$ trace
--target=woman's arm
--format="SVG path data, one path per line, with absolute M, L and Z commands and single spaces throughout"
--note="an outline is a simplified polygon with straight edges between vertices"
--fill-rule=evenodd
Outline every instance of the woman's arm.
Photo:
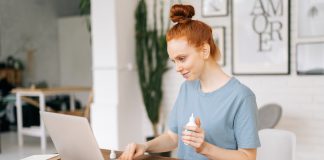
M 168 131 L 154 139 L 145 143 L 146 147 L 146 151 L 149 152 L 155 153 L 156 152 L 163 152 L 170 151 L 176 148 L 177 148 L 178 138 L 177 134 L 176 134 L 169 130 L 170 131 Z
M 167 131 L 167 132 L 161 135 L 154 139 L 143 144 L 141 144 L 131 143 L 127 145 L 125 150 L 121 156 L 117 159 L 124 160 L 130 160 L 135 159 L 135 158 L 144 154 L 144 152 L 161 152 L 170 151 L 176 148 L 177 146 L 178 141 L 178 137 L 177 134 L 176 134 L 171 131 Z
M 202 145 L 202 147 L 197 150 L 197 152 L 209 158 L 209 159 L 222 160 L 234 160 L 232 159 L 239 160 L 255 160 L 256 158 L 256 149 L 246 149 L 230 150 L 224 149 L 208 143 L 207 142 L 203 142 L 206 143 Z
M 184 131 L 183 130 L 182 137 L 182 141 L 196 149 L 196 152 L 201 154 L 209 158 L 209 159 L 220 160 L 234 160 L 232 159 L 239 160 L 255 160 L 256 158 L 256 149 L 252 148 L 253 149 L 244 149 L 232 150 L 224 149 L 204 141 L 204 135 L 205 137 L 204 131 L 200 126 L 200 119 L 196 117 L 196 121 L 197 127 L 189 126 L 186 127 L 186 130 L 190 130 L 192 132 Z

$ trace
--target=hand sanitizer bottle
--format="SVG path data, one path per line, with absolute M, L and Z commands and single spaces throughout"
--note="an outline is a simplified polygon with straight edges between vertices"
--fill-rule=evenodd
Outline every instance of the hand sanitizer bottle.
M 116 154 L 114 150 L 111 150 L 110 154 L 109 159 L 114 160 L 117 158 Z
M 189 119 L 188 124 L 187 122 L 186 126 L 197 126 L 195 122 L 195 117 L 193 115 L 193 113 L 192 113 L 190 118 Z M 185 131 L 187 132 L 191 132 L 191 131 L 186 129 Z M 185 143 L 185 145 L 189 145 L 187 144 Z

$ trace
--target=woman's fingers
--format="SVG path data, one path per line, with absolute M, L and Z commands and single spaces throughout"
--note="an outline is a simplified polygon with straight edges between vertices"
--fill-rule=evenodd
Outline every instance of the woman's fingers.
M 193 126 L 187 126 L 183 129 L 187 130 L 199 133 L 203 131 L 202 128 L 197 127 Z
M 199 148 L 202 144 L 204 142 L 199 143 L 201 142 L 198 142 L 186 140 L 183 139 L 183 141 L 184 143 L 189 145 L 195 148 Z
M 200 118 L 198 117 L 196 117 L 195 120 L 196 125 L 199 127 L 201 126 Z
M 201 147 L 204 142 L 204 130 L 202 128 L 193 126 L 187 126 L 183 132 L 182 133 L 182 140 L 184 143 L 189 145 L 195 148 L 197 148 Z M 197 120 L 196 118 L 196 122 L 200 123 L 199 117 Z
M 135 155 L 133 157 L 134 159 L 144 154 L 142 152 L 136 151 Z
M 144 154 L 145 150 L 146 150 L 146 146 L 143 144 L 137 144 L 136 147 L 135 153 L 133 157 L 134 158 L 136 158 Z
M 125 149 L 125 150 L 122 154 L 118 159 L 123 160 L 132 160 L 134 156 L 134 154 L 136 150 L 136 144 L 132 143 L 133 144 L 128 144 Z
M 136 144 L 132 143 L 128 145 L 128 154 L 127 159 L 129 160 L 133 159 L 133 156 L 135 152 L 136 146 Z
M 143 144 L 139 144 L 131 143 L 126 146 L 125 150 L 122 154 L 118 159 L 123 160 L 131 160 L 136 158 L 142 155 L 143 155 L 146 150 L 146 146 Z
M 204 142 L 204 138 L 203 135 L 199 134 L 190 133 L 189 135 L 184 135 L 182 136 L 182 140 L 184 143 L 189 145 L 195 148 L 199 148 L 203 143 Z
M 200 138 L 203 138 L 205 136 L 201 133 L 200 133 L 189 131 L 183 131 L 182 135 L 184 136 L 188 136 Z
M 203 141 L 203 137 L 199 135 L 195 136 L 182 136 L 183 141 L 184 140 L 196 142 L 202 142 Z

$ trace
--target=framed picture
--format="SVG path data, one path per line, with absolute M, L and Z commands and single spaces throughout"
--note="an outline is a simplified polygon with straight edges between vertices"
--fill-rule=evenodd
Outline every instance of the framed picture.
M 214 27 L 212 28 L 213 38 L 215 43 L 218 48 L 219 48 L 221 56 L 218 62 L 219 65 L 221 66 L 225 66 L 225 59 L 226 55 L 225 50 L 225 27 Z
M 285 75 L 290 74 L 290 48 L 289 50 L 290 42 L 290 35 L 289 30 L 290 26 L 289 21 L 290 12 L 289 8 L 290 2 L 289 0 L 266 0 L 268 1 L 260 0 L 233 0 L 232 7 L 232 71 L 234 75 Z
M 323 22 L 324 16 L 324 0 L 298 0 L 297 7 L 297 14 L 298 12 L 297 20 L 298 36 L 299 38 L 306 37 L 323 37 L 324 39 L 324 20 Z
M 205 17 L 212 17 L 223 16 L 227 16 L 228 14 L 228 9 L 229 3 L 228 1 L 230 0 L 202 0 L 202 16 Z
M 297 65 L 296 63 L 297 69 L 297 74 L 300 75 L 324 75 L 324 42 L 315 42 L 311 43 L 301 43 L 297 44 L 296 52 L 297 54 Z

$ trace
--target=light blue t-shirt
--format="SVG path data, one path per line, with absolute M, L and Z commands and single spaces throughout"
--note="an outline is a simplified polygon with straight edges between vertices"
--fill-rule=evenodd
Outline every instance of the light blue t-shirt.
M 207 93 L 203 93 L 200 88 L 200 80 L 190 81 L 185 81 L 182 85 L 174 106 L 169 116 L 169 124 L 170 130 L 177 134 L 178 134 L 178 158 L 185 159 L 203 160 L 208 158 L 195 152 L 193 148 L 187 145 L 182 142 L 182 134 L 183 128 L 187 123 L 192 113 L 193 113 L 195 117 L 200 117 L 201 125 L 205 132 L 205 141 L 225 149 L 236 150 L 239 148 L 256 148 L 260 146 L 257 124 L 257 108 L 255 95 L 249 88 L 239 82 L 236 78 L 232 77 L 224 86 L 212 92 Z

